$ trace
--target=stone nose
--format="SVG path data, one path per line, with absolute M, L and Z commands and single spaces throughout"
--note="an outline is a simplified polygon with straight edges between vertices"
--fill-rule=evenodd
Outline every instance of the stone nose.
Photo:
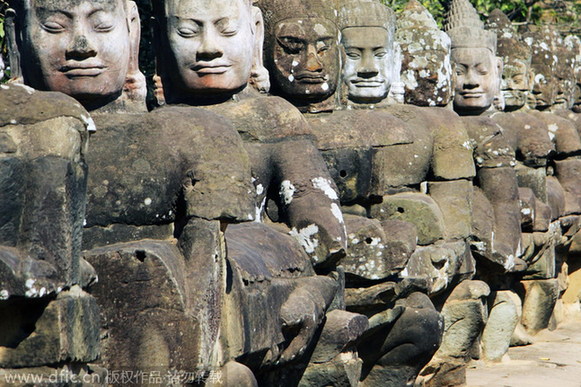
M 96 56 L 97 52 L 93 44 L 89 41 L 85 35 L 81 33 L 82 34 L 76 34 L 72 40 L 67 50 L 67 59 L 83 59 L 89 57 Z
M 379 69 L 377 65 L 374 60 L 373 55 L 369 53 L 363 53 L 360 65 L 358 69 L 358 75 L 362 76 L 371 77 L 375 76 L 379 73 Z
M 223 50 L 217 36 L 216 32 L 211 28 L 205 28 L 202 37 L 202 41 L 197 51 L 197 60 L 210 60 L 224 56 L 223 55 Z
M 307 49 L 306 68 L 307 71 L 314 72 L 319 72 L 323 69 L 321 61 L 319 60 L 317 52 L 315 47 L 309 45 Z

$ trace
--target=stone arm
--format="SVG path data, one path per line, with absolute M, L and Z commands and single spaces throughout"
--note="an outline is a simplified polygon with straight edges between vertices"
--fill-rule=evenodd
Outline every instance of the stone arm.
M 478 168 L 476 184 L 482 191 L 492 207 L 494 215 L 493 233 L 489 244 L 484 247 L 483 254 L 486 258 L 502 266 L 507 271 L 513 269 L 521 241 L 521 235 L 520 228 L 521 218 L 518 191 L 518 183 L 516 173 L 514 169 L 515 161 L 515 153 L 504 136 L 502 128 L 488 117 L 463 117 L 462 120 L 466 126 L 467 132 L 475 149 L 474 157 Z
M 286 140 L 271 144 L 245 144 L 251 156 L 258 197 L 257 216 L 263 211 L 265 200 L 274 200 L 279 206 L 279 212 L 291 229 L 291 233 L 299 242 L 310 256 L 315 265 L 331 266 L 345 254 L 346 242 L 346 234 L 342 214 L 340 209 L 336 186 L 331 178 L 319 152 L 309 140 Z

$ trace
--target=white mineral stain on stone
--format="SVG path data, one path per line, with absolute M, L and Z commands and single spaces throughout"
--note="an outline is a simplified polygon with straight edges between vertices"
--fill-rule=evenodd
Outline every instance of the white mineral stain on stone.
M 317 23 L 314 27 L 314 31 L 318 33 L 317 34 L 323 35 L 323 34 L 327 33 L 327 29 L 321 24 Z
M 331 206 L 331 211 L 333 214 L 342 225 L 344 222 L 344 221 L 341 210 L 337 204 L 336 203 L 332 203 Z
M 257 188 L 256 186 L 256 191 L 257 195 L 261 195 L 264 191 L 264 188 L 262 184 L 258 184 Z
M 558 131 L 559 129 L 558 125 L 554 124 L 550 124 L 549 126 L 548 124 L 548 128 L 550 132 L 554 133 Z
M 322 89 L 322 90 L 326 91 L 329 90 L 329 86 L 327 82 L 326 82 L 324 83 L 323 83 L 321 87 Z
M 521 211 L 522 214 L 525 215 L 530 215 L 531 213 L 531 209 L 529 208 L 522 208 Z
M 294 77 L 291 73 L 288 77 L 288 79 L 291 83 L 292 82 L 294 81 Z
M 297 229 L 293 227 L 289 234 L 299 241 L 299 242 L 307 253 L 314 253 L 315 249 L 319 246 L 318 240 L 313 236 L 318 233 L 319 229 L 317 225 L 312 224 L 302 229 L 297 231 Z
M 323 177 L 318 177 L 311 180 L 312 183 L 314 188 L 323 191 L 324 194 L 328 197 L 333 200 L 338 200 L 338 196 L 336 192 L 331 186 L 331 182 L 330 180 Z
M 10 88 L 6 85 L 2 84 L 1 86 L 0 84 L 0 88 L 4 90 L 8 90 Z
M 291 203 L 296 189 L 289 180 L 285 180 L 281 183 L 281 187 L 279 193 L 279 194 L 285 205 L 287 205 Z
M 96 132 L 97 129 L 94 122 L 90 116 L 81 115 L 81 119 L 82 119 L 87 129 L 87 131 L 92 132 Z
M 295 60 L 292 61 L 292 66 L 295 67 L 299 65 L 299 62 Z
M 147 198 L 144 200 L 144 204 L 147 206 L 151 205 L 152 204 L 152 200 L 151 198 Z
M 0 292 L 0 300 L 5 300 L 9 298 L 9 292 L 7 290 L 3 290 L 1 291 Z

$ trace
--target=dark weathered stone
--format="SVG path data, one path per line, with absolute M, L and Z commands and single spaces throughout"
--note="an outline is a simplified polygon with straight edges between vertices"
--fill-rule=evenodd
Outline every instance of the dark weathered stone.
M 0 274 L 3 284 L 0 288 L 3 300 L 11 296 L 41 297 L 50 292 L 56 292 L 79 281 L 79 258 L 82 226 L 85 202 L 86 166 L 84 159 L 88 136 L 87 127 L 92 124 L 86 112 L 73 99 L 58 94 L 36 92 L 25 87 L 1 85 L 0 94 L 0 122 L 0 135 L 4 156 L 0 162 L 0 237 L 2 269 Z M 54 108 L 55 101 L 63 109 L 61 114 Z M 32 112 L 28 115 L 24 114 L 25 109 Z
M 372 206 L 371 215 L 375 218 L 382 220 L 390 219 L 406 221 L 415 225 L 418 233 L 418 244 L 423 245 L 431 244 L 445 236 L 445 226 L 442 212 L 434 200 L 427 195 L 416 192 L 408 192 L 383 197 L 383 203 Z
M 411 223 L 395 220 L 387 220 L 380 222 L 375 219 L 371 219 L 349 215 L 345 216 L 348 240 L 347 256 L 340 260 L 340 264 L 348 275 L 363 278 L 369 280 L 381 280 L 398 273 L 403 269 L 416 246 L 416 233 L 415 228 Z
M 0 367 L 5 368 L 30 367 L 50 365 L 69 361 L 84 363 L 95 361 L 99 355 L 99 340 L 100 336 L 99 319 L 99 309 L 94 298 L 75 286 L 69 291 L 62 292 L 55 298 L 45 298 L 37 300 L 25 300 L 18 298 L 0 302 L 0 311 L 5 317 L 2 322 L 2 333 L 0 337 Z

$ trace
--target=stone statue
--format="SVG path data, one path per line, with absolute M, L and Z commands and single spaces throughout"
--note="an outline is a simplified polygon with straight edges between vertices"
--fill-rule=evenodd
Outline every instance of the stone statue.
M 280 98 L 259 95 L 251 86 L 256 86 L 254 73 L 261 73 L 262 43 L 261 12 L 248 0 L 192 1 L 168 1 L 156 4 L 157 37 L 156 42 L 159 74 L 167 107 L 158 110 L 162 112 L 167 109 L 190 111 L 195 108 L 173 106 L 180 104 L 198 106 L 228 118 L 243 137 L 251 165 L 254 188 L 249 194 L 255 201 L 255 209 L 249 214 L 258 222 L 228 226 L 225 233 L 229 265 L 232 269 L 233 287 L 225 296 L 224 343 L 224 358 L 228 360 L 245 355 L 245 362 L 263 383 L 276 379 L 291 382 L 303 373 L 292 374 L 279 367 L 292 361 L 300 363 L 313 344 L 313 339 L 337 290 L 337 281 L 325 276 L 317 276 L 302 260 L 306 251 L 317 268 L 327 271 L 334 269 L 337 259 L 344 255 L 346 236 L 336 191 L 323 160 L 312 143 L 304 139 L 283 139 L 285 133 L 305 133 L 306 122 L 296 108 Z M 299 254 L 291 237 L 280 235 L 278 229 L 287 232 L 298 241 L 305 251 Z M 285 260 L 272 255 L 272 242 L 278 245 L 274 250 L 285 254 Z M 341 365 L 340 351 L 327 360 Z M 267 226 L 260 221 L 285 221 L 290 228 L 280 223 Z M 306 294 L 321 295 L 308 302 L 301 301 Z M 300 266 L 293 266 L 296 260 L 301 261 Z M 257 310 L 265 311 L 259 318 Z
M 401 77 L 405 87 L 405 103 L 420 106 L 446 106 L 452 98 L 453 90 L 452 81 L 452 71 L 450 59 L 450 52 L 451 42 L 449 36 L 439 29 L 435 21 L 429 13 L 418 1 L 409 0 L 397 21 L 396 40 L 401 46 L 403 58 Z M 425 44 L 419 44 L 423 40 Z
M 474 173 L 471 149 L 464 144 L 469 140 L 457 125 L 446 133 L 444 119 L 410 106 L 388 109 L 385 102 L 391 80 L 387 76 L 393 67 L 393 13 L 385 7 L 374 2 L 343 2 L 339 8 L 339 28 L 342 32 L 341 47 L 345 57 L 340 99 L 346 103 L 345 109 L 333 112 L 306 115 L 333 176 L 339 187 L 342 203 L 349 205 L 348 212 L 377 218 L 373 220 L 350 215 L 346 219 L 349 242 L 348 256 L 340 261 L 347 274 L 347 307 L 354 311 L 365 311 L 371 320 L 383 323 L 367 332 L 366 342 L 385 343 L 383 348 L 371 347 L 361 352 L 364 363 L 363 382 L 372 384 L 385 377 L 395 383 L 415 377 L 422 364 L 410 364 L 405 356 L 397 358 L 391 350 L 410 332 L 396 327 L 408 320 L 386 306 L 377 305 L 365 296 L 387 291 L 394 284 L 389 278 L 407 266 L 401 277 L 408 277 L 398 287 L 393 302 L 416 280 L 427 281 L 427 291 L 436 294 L 444 291 L 449 284 L 470 276 L 471 257 L 464 239 L 470 234 L 471 220 L 452 216 L 446 203 L 419 192 L 417 188 L 427 179 L 428 173 L 442 174 L 442 181 L 429 186 L 442 200 L 445 196 L 458 198 L 457 204 L 464 203 L 467 211 L 471 184 L 468 180 Z M 409 256 L 401 261 L 391 254 L 394 241 L 405 240 L 415 227 L 421 248 L 412 246 L 408 254 L 418 251 L 411 259 L 415 264 L 408 264 Z M 301 24 L 302 17 L 289 17 L 282 2 L 266 2 L 260 5 L 265 13 L 281 24 Z M 428 342 L 413 341 L 418 353 L 427 355 L 435 348 Z M 401 229 L 393 241 L 386 237 L 391 227 Z M 403 295 L 397 305 L 414 310 L 414 303 L 407 304 Z M 374 245 L 390 247 L 389 251 L 375 251 Z M 456 166 L 452 167 L 447 160 L 453 154 Z M 429 314 L 428 302 L 423 304 L 424 313 Z M 437 314 L 431 308 L 433 322 L 437 321 Z M 428 329 L 428 325 L 418 323 L 418 329 Z M 287 87 L 273 83 L 273 89 Z M 304 94 L 302 103 L 307 103 L 309 96 Z M 266 39 L 276 45 L 275 38 Z M 434 256 L 433 267 L 431 263 L 430 253 Z M 426 265 L 417 264 L 425 259 Z M 431 129 L 428 122 L 437 127 Z M 416 282 L 416 290 L 422 289 Z M 413 319 L 406 325 L 414 325 Z
M 96 280 L 95 270 L 81 257 L 82 226 L 85 216 L 87 173 L 86 159 L 89 130 L 94 130 L 94 124 L 86 110 L 76 100 L 59 93 L 39 91 L 20 84 L 1 84 L 0 89 L 0 139 L 1 147 L 0 178 L 2 185 L 0 192 L 0 306 L 4 317 L 1 328 L 4 333 L 0 347 L 3 354 L 0 366 L 9 374 L 13 368 L 31 367 L 31 373 L 47 376 L 47 367 L 58 363 L 60 370 L 68 367 L 73 359 L 81 365 L 78 372 L 87 372 L 86 363 L 96 360 L 99 355 L 98 309 L 95 299 L 82 290 Z M 38 4 L 26 2 L 11 2 L 6 15 L 6 29 L 11 58 L 19 57 L 15 37 L 36 29 L 40 25 L 31 16 Z M 12 76 L 19 73 L 19 61 L 11 60 Z
M 454 100 L 454 109 L 461 114 L 472 115 L 479 115 L 493 106 L 494 98 L 498 96 L 500 87 L 500 76 L 502 72 L 502 60 L 496 56 L 496 33 L 484 30 L 484 26 L 478 15 L 471 4 L 466 0 L 464 1 L 452 1 L 445 28 L 452 41 L 451 59 L 455 66 L 455 82 L 456 86 Z
M 497 37 L 497 55 L 502 58 L 503 64 L 501 90 L 504 103 L 504 111 L 510 111 L 517 110 L 525 106 L 528 94 L 533 82 L 533 75 L 531 67 L 531 49 L 525 42 L 521 40 L 520 36 L 515 30 L 507 16 L 500 9 L 495 9 L 490 14 L 485 25 L 487 29 L 496 33 Z
M 572 109 L 575 113 L 579 113 L 581 111 L 580 107 L 581 103 L 581 39 L 574 35 L 568 35 L 565 39 L 565 44 L 568 49 L 572 52 L 575 57 L 575 65 L 574 69 L 575 79 L 575 88 L 573 105 Z

